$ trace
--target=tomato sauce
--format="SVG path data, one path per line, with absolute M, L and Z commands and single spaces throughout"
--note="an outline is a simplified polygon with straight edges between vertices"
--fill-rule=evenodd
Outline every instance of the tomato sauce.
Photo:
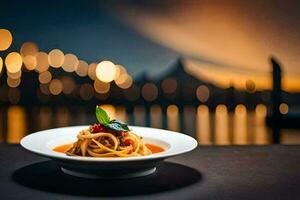
M 67 144 L 56 146 L 58 147 L 53 148 L 53 151 L 60 152 L 60 153 L 64 153 L 70 149 L 73 145 L 73 143 L 69 144 Z
M 159 153 L 164 151 L 164 149 L 156 145 L 150 144 L 144 144 L 146 145 L 148 149 L 150 149 L 153 154 L 155 153 Z

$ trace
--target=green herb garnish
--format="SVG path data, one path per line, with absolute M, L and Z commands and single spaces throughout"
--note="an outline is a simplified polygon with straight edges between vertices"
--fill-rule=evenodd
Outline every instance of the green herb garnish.
M 107 113 L 99 106 L 96 106 L 96 117 L 100 124 L 112 130 L 119 131 L 127 132 L 131 130 L 126 126 L 128 125 L 123 122 L 118 120 L 111 120 Z

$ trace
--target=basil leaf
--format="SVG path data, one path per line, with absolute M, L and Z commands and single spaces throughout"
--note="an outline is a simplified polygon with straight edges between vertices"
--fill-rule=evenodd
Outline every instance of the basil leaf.
M 126 123 L 125 125 L 125 123 L 118 120 L 112 120 L 106 127 L 116 131 L 123 131 L 125 132 L 130 131 L 130 130 L 127 125 Z
M 96 107 L 96 117 L 100 124 L 102 124 L 102 125 L 106 126 L 110 123 L 110 119 L 106 112 L 101 107 L 97 106 Z

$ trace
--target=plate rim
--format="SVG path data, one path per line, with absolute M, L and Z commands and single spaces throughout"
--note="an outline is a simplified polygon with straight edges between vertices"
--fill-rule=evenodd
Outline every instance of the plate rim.
M 43 134 L 47 134 L 44 132 L 49 132 L 57 130 L 72 128 L 76 128 L 81 129 L 86 128 L 90 125 L 82 125 L 78 126 L 72 126 L 62 127 L 50 129 L 39 131 L 29 134 L 21 139 L 20 144 L 23 148 L 35 154 L 45 157 L 58 160 L 72 161 L 92 162 L 134 162 L 150 160 L 154 160 L 163 159 L 171 157 L 189 152 L 193 150 L 198 146 L 198 142 L 192 137 L 188 135 L 181 133 L 173 131 L 168 130 L 149 127 L 137 126 L 128 126 L 134 129 L 136 128 L 147 129 L 155 131 L 162 131 L 174 135 L 178 136 L 183 137 L 190 142 L 190 146 L 185 148 L 181 151 L 169 152 L 168 149 L 163 152 L 146 156 L 131 157 L 113 158 L 84 157 L 78 156 L 79 157 L 66 156 L 65 154 L 53 152 L 49 153 L 41 151 L 38 151 L 29 147 L 27 143 L 29 141 L 33 139 L 31 138 Z M 160 140 L 169 144 L 168 142 L 162 139 L 152 138 L 155 139 Z M 47 144 L 44 143 L 46 149 Z M 172 148 L 172 144 L 170 148 Z

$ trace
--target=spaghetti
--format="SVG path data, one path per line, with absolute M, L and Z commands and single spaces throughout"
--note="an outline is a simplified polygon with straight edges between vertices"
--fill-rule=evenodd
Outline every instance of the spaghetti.
M 68 151 L 66 151 L 66 154 L 72 156 L 80 156 L 103 157 L 127 157 L 148 155 L 152 154 L 151 149 L 150 151 L 144 143 L 143 139 L 134 133 L 130 131 L 126 132 L 118 132 L 114 131 L 110 132 L 107 131 L 103 132 L 93 132 L 93 127 L 88 128 L 90 129 L 82 130 L 77 136 L 78 139 Z

